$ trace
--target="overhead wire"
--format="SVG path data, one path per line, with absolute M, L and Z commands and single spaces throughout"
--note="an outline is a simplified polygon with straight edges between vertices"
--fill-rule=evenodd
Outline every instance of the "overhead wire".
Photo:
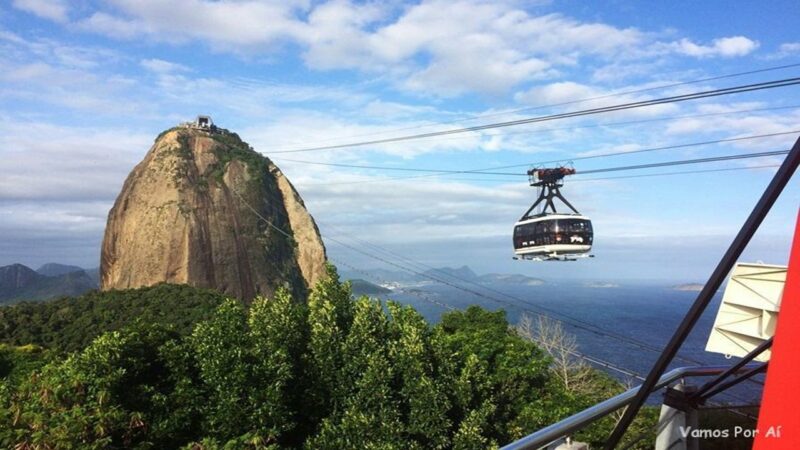
M 639 102 L 638 107 L 662 103 L 668 101 L 673 102 L 699 98 L 701 94 L 707 96 L 728 94 L 783 86 L 800 83 L 800 78 L 783 80 L 783 84 L 776 82 L 762 83 L 740 87 L 690 94 L 652 101 Z M 776 155 L 781 152 L 764 152 L 759 154 L 731 155 L 725 157 L 707 158 L 694 160 L 674 161 L 635 166 L 627 166 L 620 168 L 597 169 L 586 173 L 596 173 L 601 171 L 622 170 L 630 170 L 642 168 L 661 167 L 669 165 L 703 163 L 727 159 L 741 159 L 749 157 L 758 157 L 768 155 Z M 548 117 L 525 119 L 529 121 L 538 120 L 554 120 L 558 116 L 564 117 L 568 115 L 572 116 L 619 110 L 624 107 L 630 107 L 634 104 L 627 104 L 614 107 L 601 108 L 558 115 Z M 444 280 L 428 276 L 436 281 L 502 304 L 506 302 L 463 287 L 455 285 Z M 248 204 L 249 208 L 275 229 L 281 230 L 265 218 Z M 488 127 L 511 126 L 512 122 L 498 124 L 482 125 L 481 129 Z M 335 239 L 333 240 L 356 251 L 360 250 Z M 450 130 L 441 133 L 464 132 L 456 130 Z M 411 139 L 420 136 L 408 136 L 401 139 Z M 237 195 L 243 202 L 247 203 L 237 191 Z M 513 121 L 515 125 L 523 122 Z M 513 307 L 519 307 L 518 305 L 508 304 Z M 396 265 L 387 260 L 387 264 Z M 485 175 L 491 173 L 480 171 Z M 361 253 L 374 257 L 365 252 Z M 287 237 L 292 237 L 284 232 Z
M 562 349 L 575 356 L 584 359 L 595 364 L 601 365 L 604 367 L 612 369 L 640 380 L 644 380 L 643 376 L 637 372 L 622 368 L 614 364 L 601 359 L 584 355 L 568 349 Z M 288 238 L 293 239 L 292 235 L 274 224 L 274 223 L 266 218 L 251 205 L 234 189 L 232 190 L 242 203 L 261 220 L 283 235 Z M 455 307 L 446 303 L 432 300 L 424 297 L 419 297 L 438 306 L 453 310 Z M 354 267 L 349 264 L 344 264 L 350 267 Z M 341 242 L 334 239 L 337 242 Z
M 293 239 L 292 235 L 274 224 L 273 222 L 267 219 L 251 205 L 235 190 L 232 190 L 239 199 L 247 208 L 268 225 L 283 235 L 288 238 Z M 392 263 L 377 256 L 371 255 L 330 236 L 327 236 L 327 238 L 339 244 L 360 252 L 368 256 L 381 260 L 405 271 L 409 271 L 408 267 L 403 267 L 399 265 Z M 490 299 L 490 298 L 481 293 L 470 290 L 466 290 L 462 287 L 458 286 L 423 273 L 411 270 L 417 275 L 420 275 L 441 283 L 446 284 L 457 289 L 463 290 L 482 297 L 483 298 Z M 504 302 L 500 300 L 495 299 L 493 300 L 508 304 L 508 302 Z M 517 305 L 509 305 L 518 308 L 520 307 Z M 536 312 L 535 314 L 541 316 L 541 313 Z M 597 333 L 597 331 L 588 330 L 594 333 Z
M 758 156 L 758 157 L 785 154 L 787 151 L 777 151 L 775 152 L 765 152 L 753 154 L 737 155 L 730 155 L 722 157 L 710 158 L 706 158 L 694 160 L 674 161 L 666 163 L 660 163 L 657 165 L 646 165 L 650 167 L 654 166 L 661 167 L 668 165 L 704 163 L 719 160 L 740 159 Z M 465 291 L 477 296 L 498 302 L 497 298 L 490 298 L 479 292 L 454 285 L 443 280 L 433 277 L 428 273 L 421 273 L 417 272 L 417 274 L 442 283 Z M 360 249 L 349 245 L 339 240 L 328 236 L 328 238 L 341 245 L 354 251 L 371 256 Z M 603 170 L 629 170 L 643 168 L 639 166 L 630 166 L 623 168 L 609 168 Z M 381 260 L 384 262 L 399 268 L 403 268 L 389 261 Z M 660 349 L 650 345 L 650 349 L 659 353 Z M 522 299 L 516 298 L 514 299 L 523 303 L 531 304 Z M 395 257 L 399 257 L 408 260 L 408 258 L 404 258 L 400 255 L 394 254 Z M 640 341 L 636 346 L 643 347 Z M 365 243 L 357 238 L 351 238 L 353 239 Z M 507 295 L 499 291 L 496 291 L 502 295 Z M 595 330 L 585 329 L 588 331 L 596 332 Z M 583 324 L 584 328 L 588 324 Z M 461 281 L 470 281 L 461 279 Z M 458 278 L 451 275 L 451 277 Z M 518 305 L 511 305 L 518 307 Z M 552 311 L 557 314 L 559 313 Z
M 346 139 L 353 139 L 361 137 L 392 133 L 441 125 L 445 125 L 494 117 L 524 112 L 583 103 L 598 100 L 671 88 L 675 87 L 755 74 L 800 67 L 800 63 L 785 64 L 747 71 L 720 75 L 680 82 L 671 83 L 631 90 L 614 92 L 607 94 L 561 102 L 524 107 L 491 113 L 472 115 L 448 121 L 438 121 L 398 128 L 337 137 L 316 142 L 321 143 Z
M 775 168 L 781 166 L 778 164 L 770 164 L 765 165 L 742 167 L 732 167 L 713 169 L 694 170 L 673 172 L 667 172 L 646 174 L 623 176 L 605 177 L 582 179 L 582 178 L 570 180 L 570 182 L 584 182 L 601 181 L 621 179 L 646 178 L 651 177 L 669 176 L 704 173 L 722 172 L 748 170 L 753 170 L 769 168 Z
M 525 307 L 485 295 L 432 276 L 393 263 L 379 256 L 362 251 L 328 235 L 328 239 L 370 257 L 387 263 L 407 272 L 423 276 L 432 280 L 472 294 L 482 298 L 520 310 L 563 323 L 564 321 L 530 309 Z M 564 348 L 559 348 L 573 356 L 584 360 L 592 364 L 609 369 L 640 380 L 645 380 L 640 373 L 601 359 Z M 615 336 L 610 332 L 587 322 L 584 329 L 595 334 L 622 339 L 622 343 L 627 339 L 628 343 L 633 342 L 639 347 L 645 349 L 649 346 L 659 352 L 658 348 L 642 342 L 637 342 L 631 338 L 620 335 Z M 246 207 L 269 226 L 289 239 L 295 239 L 292 235 L 279 227 L 267 219 L 243 198 L 239 192 L 233 189 L 234 193 Z M 434 300 L 413 291 L 406 291 L 411 295 L 443 308 L 452 310 L 457 308 L 444 302 Z M 677 358 L 696 364 L 703 364 L 698 361 L 678 355 Z M 288 215 L 279 210 L 275 211 L 281 213 L 289 220 Z M 535 306 L 520 299 L 516 299 L 530 306 Z M 587 326 L 597 328 L 597 330 L 585 328 Z M 507 294 L 503 294 L 511 298 L 517 298 Z M 353 267 L 352 265 L 344 263 L 345 266 Z M 726 393 L 735 398 L 734 394 Z M 368 275 L 366 271 L 359 272 Z M 573 322 L 568 325 L 576 326 Z M 459 278 L 452 275 L 449 275 L 454 278 Z M 440 272 L 437 268 L 433 270 Z M 378 247 L 371 243 L 373 247 Z M 497 292 L 502 294 L 502 290 Z
M 618 171 L 635 170 L 683 165 L 702 164 L 716 162 L 778 156 L 788 154 L 789 150 L 783 150 L 749 153 L 683 160 L 675 160 L 663 162 L 634 165 L 611 167 L 583 171 L 576 173 L 576 175 Z M 508 172 L 475 172 L 453 171 L 447 171 L 430 174 L 407 177 L 398 177 L 394 180 L 438 176 L 443 176 L 449 174 L 461 174 L 476 173 L 485 175 L 520 176 L 530 176 L 526 173 Z M 340 184 L 358 184 L 369 183 L 370 180 L 356 182 L 346 182 Z M 391 180 L 389 179 L 382 179 L 378 180 L 371 180 L 374 182 L 383 182 Z M 337 183 L 320 183 L 326 185 L 333 185 Z
M 474 282 L 440 270 L 435 268 L 430 268 L 435 272 L 473 284 L 487 290 L 493 291 L 524 304 L 525 306 L 506 301 L 451 283 L 431 274 L 430 271 L 421 272 L 412 268 L 404 267 L 387 259 L 344 243 L 340 240 L 332 238 L 328 233 L 325 238 L 338 244 L 364 255 L 400 269 L 408 273 L 426 278 L 487 300 L 518 310 L 574 327 L 601 336 L 613 338 L 621 342 L 644 350 L 648 350 L 659 353 L 663 350 L 659 347 L 630 337 L 606 330 L 593 324 L 572 317 L 540 305 L 536 305 L 512 295 L 480 285 Z M 400 258 L 422 266 L 426 265 L 394 253 L 377 245 L 366 243 L 368 245 Z M 702 361 L 678 354 L 675 358 L 692 364 L 703 365 Z M 530 307 L 536 307 L 567 319 L 560 319 L 544 313 L 530 309 Z M 739 400 L 745 400 L 735 394 L 729 392 L 728 395 Z M 364 243 L 366 242 L 351 235 L 350 239 Z M 411 295 L 416 296 L 430 302 L 430 299 L 418 296 L 412 291 Z M 370 276 L 365 272 L 361 271 L 360 273 Z M 600 359 L 599 361 L 614 365 Z M 635 371 L 626 369 L 637 375 Z M 615 370 L 619 371 L 617 365 Z
M 271 159 L 301 164 L 335 167 L 391 171 L 420 172 L 442 174 L 474 174 L 497 175 L 510 175 L 506 173 L 497 174 L 487 171 L 527 166 L 530 167 L 544 164 L 568 161 L 573 161 L 593 159 L 624 155 L 638 154 L 666 150 L 735 142 L 781 136 L 800 133 L 800 130 L 789 130 L 785 131 L 712 140 L 688 143 L 676 144 L 633 150 L 604 153 L 581 156 L 566 157 L 558 160 L 549 160 L 510 165 L 494 166 L 485 168 L 462 170 L 456 170 L 437 168 L 397 167 L 381 165 L 368 165 L 301 160 L 280 157 Z
M 386 249 L 354 236 L 350 236 L 351 240 L 358 242 L 386 255 L 405 261 L 404 264 L 411 265 L 411 268 L 404 268 L 384 259 L 377 260 L 392 265 L 408 272 L 449 286 L 491 301 L 535 314 L 590 333 L 612 338 L 629 345 L 642 349 L 652 351 L 657 353 L 661 351 L 659 347 L 620 333 L 608 330 L 591 323 L 545 306 L 539 305 L 516 296 L 443 271 Z M 445 276 L 507 298 L 526 306 L 514 304 L 480 292 L 475 292 L 473 288 L 469 289 L 454 285 L 440 279 Z M 348 245 L 337 239 L 332 239 L 336 243 L 357 252 L 363 252 L 359 249 Z M 693 360 L 679 355 L 679 359 L 696 364 L 700 364 L 699 360 Z M 413 269 L 414 264 L 424 269 Z M 548 314 L 548 313 L 560 317 L 559 319 Z M 528 308 L 539 309 L 535 311 Z M 327 239 L 331 239 L 329 234 Z
M 800 108 L 800 105 L 787 105 L 785 106 L 778 106 L 703 113 L 656 117 L 654 118 L 619 121 L 615 122 L 606 122 L 560 127 L 538 127 L 531 129 L 526 129 L 515 131 L 499 130 L 492 134 L 472 134 L 423 138 L 417 139 L 423 141 L 429 141 L 433 140 L 437 142 L 481 138 L 488 138 L 516 136 L 523 135 L 535 135 L 558 131 L 571 131 L 598 128 L 613 128 L 621 126 L 625 126 L 687 119 L 691 119 L 726 116 L 748 113 L 752 113 L 783 110 Z
M 594 365 L 606 368 L 638 380 L 644 381 L 644 377 L 639 373 L 630 369 L 624 368 L 608 361 L 557 345 L 552 345 L 558 349 L 576 358 L 581 359 Z M 436 306 L 452 311 L 460 309 L 457 307 L 422 295 L 417 291 L 406 290 L 406 293 L 410 295 L 421 299 Z M 341 260 L 337 260 L 331 259 L 336 263 L 348 268 L 369 278 L 375 278 L 376 276 L 357 268 L 352 265 Z M 401 287 L 393 287 L 393 289 L 404 291 Z M 531 336 L 529 337 L 535 342 L 542 343 Z
M 588 170 L 581 171 L 582 174 L 589 174 L 620 171 L 645 169 L 680 165 L 699 164 L 714 162 L 755 158 L 785 155 L 789 153 L 788 148 L 787 150 L 769 151 L 763 152 L 739 154 L 702 158 L 643 164 Z
M 632 109 L 669 103 L 674 103 L 733 94 L 785 87 L 800 84 L 800 76 L 778 80 L 730 87 L 673 96 L 601 107 L 561 113 L 467 127 L 381 139 L 347 143 L 343 144 L 270 151 L 269 154 L 306 152 L 330 150 L 405 141 L 429 137 L 448 135 L 534 123 L 571 118 Z
M 509 182 L 509 180 L 496 178 L 492 179 L 458 178 L 452 178 L 457 174 L 435 174 L 433 175 L 393 177 L 377 179 L 369 179 L 341 182 L 319 183 L 298 183 L 298 185 L 303 187 L 314 186 L 347 185 L 373 183 L 394 182 L 425 177 L 434 178 L 443 178 L 447 180 L 478 182 Z M 700 173 L 708 173 L 728 171 L 736 171 L 761 169 L 779 167 L 779 164 L 764 165 L 737 167 L 729 167 L 725 168 L 681 171 L 656 173 L 613 177 L 604 177 L 583 179 L 581 178 L 573 179 L 569 182 L 585 182 L 611 180 L 617 179 L 642 178 L 689 174 Z M 436 182 L 437 180 L 429 179 L 431 180 L 422 180 L 419 182 Z M 580 172 L 574 176 L 580 176 Z
M 594 334 L 609 337 L 616 337 L 599 327 L 600 332 L 582 327 L 531 309 L 516 304 L 478 293 L 466 288 L 452 284 L 432 276 L 428 272 L 422 273 L 412 269 L 405 268 L 393 262 L 379 256 L 357 249 L 327 235 L 327 239 L 331 240 L 352 250 L 400 269 L 406 272 L 424 277 L 491 301 L 503 305 L 544 318 L 575 327 L 581 328 Z M 619 366 L 604 360 L 582 354 L 571 353 L 583 359 L 596 364 L 628 375 L 638 379 L 641 375 L 630 369 L 623 369 Z M 637 347 L 647 350 L 652 350 L 660 354 L 661 348 L 639 341 L 633 340 Z M 677 354 L 676 359 L 681 360 L 694 364 L 703 365 L 701 361 Z M 618 339 L 622 337 L 622 342 L 631 344 L 631 338 L 619 335 Z M 735 394 L 728 391 L 727 395 L 741 401 L 745 400 Z M 413 295 L 431 303 L 429 298 L 417 295 L 413 292 L 409 292 Z M 531 306 L 531 304 L 517 298 L 517 300 Z M 459 309 L 449 304 L 449 309 Z M 451 274 L 446 274 L 453 278 L 460 278 Z M 436 301 L 435 304 L 442 305 L 441 301 Z M 370 276 L 365 272 L 361 271 L 360 273 Z M 433 271 L 442 272 L 438 268 Z M 503 294 L 511 298 L 517 297 Z
M 785 106 L 747 109 L 710 113 L 692 114 L 673 116 L 665 116 L 647 119 L 642 119 L 613 122 L 603 122 L 565 127 L 559 127 L 539 128 L 509 132 L 505 131 L 497 134 L 481 135 L 492 138 L 525 135 L 533 135 L 556 131 L 570 131 L 597 128 L 614 128 L 620 126 L 625 126 L 668 121 L 725 116 L 749 113 L 782 110 L 800 108 L 800 105 L 789 105 Z M 432 138 L 438 141 L 470 138 L 471 136 L 451 136 L 453 137 Z

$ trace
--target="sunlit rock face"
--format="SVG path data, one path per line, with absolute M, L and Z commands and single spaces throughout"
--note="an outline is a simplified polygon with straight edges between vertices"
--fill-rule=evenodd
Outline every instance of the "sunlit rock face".
M 188 127 L 178 127 L 162 133 L 143 159 L 129 175 L 109 214 L 101 253 L 101 290 L 141 287 L 166 282 L 211 288 L 247 301 L 258 295 L 271 296 L 280 285 L 290 288 L 298 299 L 304 298 L 307 292 L 325 273 L 326 252 L 317 227 L 291 183 L 271 161 L 256 152 L 234 134 L 221 129 L 205 130 Z

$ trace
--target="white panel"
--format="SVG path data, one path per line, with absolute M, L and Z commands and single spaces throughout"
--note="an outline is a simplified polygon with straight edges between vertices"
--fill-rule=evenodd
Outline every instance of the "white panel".
M 747 354 L 763 342 L 773 336 L 786 276 L 786 266 L 743 263 L 738 263 L 734 268 L 724 293 L 717 316 L 706 346 L 706 351 L 741 357 Z M 766 351 L 755 359 L 766 362 L 769 358 L 770 352 Z

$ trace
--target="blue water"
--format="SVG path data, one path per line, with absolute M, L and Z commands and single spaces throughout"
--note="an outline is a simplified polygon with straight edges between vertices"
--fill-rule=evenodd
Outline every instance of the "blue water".
M 468 293 L 450 286 L 434 284 L 417 287 L 421 292 L 416 295 L 396 292 L 387 296 L 397 301 L 412 305 L 430 321 L 436 322 L 447 309 L 428 300 L 434 300 L 462 309 L 474 304 L 493 310 L 504 309 L 510 323 L 515 324 L 524 312 L 534 317 L 537 312 L 562 320 L 564 329 L 576 337 L 580 352 L 643 375 L 647 374 L 659 355 L 656 351 L 646 349 L 600 333 L 585 330 L 592 325 L 605 331 L 630 338 L 662 350 L 697 296 L 698 292 L 678 291 L 665 284 L 630 284 L 620 283 L 615 287 L 592 287 L 584 284 L 548 282 L 539 286 L 493 283 L 482 287 L 461 283 L 464 288 L 480 293 L 485 296 Z M 670 367 L 705 365 L 730 365 L 738 361 L 704 350 L 721 298 L 721 291 L 714 298 L 679 351 L 679 357 L 674 360 Z M 733 391 L 736 398 L 722 394 L 717 400 L 740 403 L 758 398 L 760 394 L 757 384 L 745 383 Z M 613 376 L 624 379 L 622 374 L 606 369 Z M 501 304 L 485 297 L 495 298 L 507 303 Z M 508 294 L 511 298 L 499 294 Z

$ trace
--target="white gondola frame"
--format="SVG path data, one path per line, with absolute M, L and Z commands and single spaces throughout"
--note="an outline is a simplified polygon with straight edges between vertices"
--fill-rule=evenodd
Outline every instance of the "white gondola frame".
M 568 243 L 526 246 L 518 248 L 515 246 L 514 252 L 517 259 L 540 261 L 545 260 L 571 260 L 577 258 L 590 257 L 589 253 L 592 247 L 592 241 L 587 244 L 580 244 Z M 558 213 L 554 214 L 545 214 L 533 216 L 529 216 L 515 223 L 514 228 L 515 232 L 514 236 L 516 240 L 516 231 L 518 226 L 557 220 L 572 219 L 583 220 L 591 224 L 590 218 L 581 214 L 569 214 Z M 566 240 L 570 240 L 569 232 L 564 232 Z M 525 240 L 525 245 L 529 242 Z

